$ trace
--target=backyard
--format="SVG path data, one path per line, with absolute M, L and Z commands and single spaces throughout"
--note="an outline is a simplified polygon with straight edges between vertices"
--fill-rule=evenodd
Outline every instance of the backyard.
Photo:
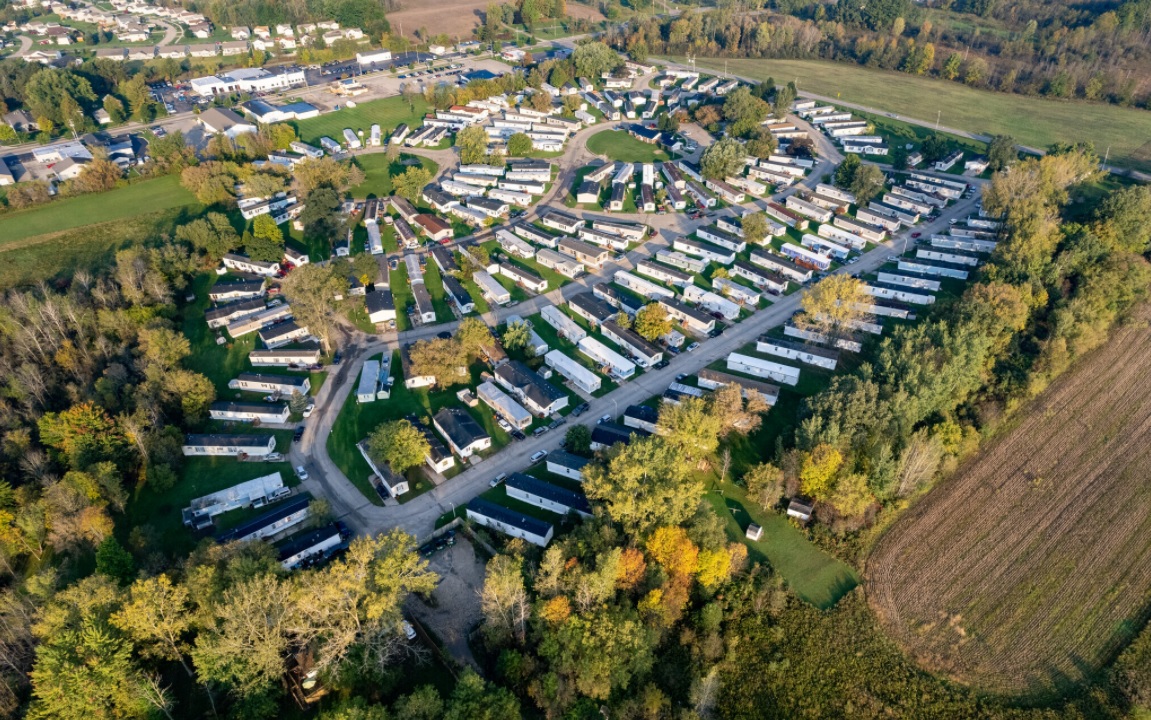
M 465 388 L 464 383 L 441 390 L 425 388 L 410 390 L 404 386 L 399 356 L 397 350 L 392 357 L 391 375 L 395 380 L 389 399 L 359 404 L 354 393 L 350 393 L 328 437 L 327 449 L 332 460 L 368 499 L 377 504 L 382 502 L 368 480 L 372 472 L 355 445 L 382 423 L 414 415 L 431 428 L 431 416 L 442 408 L 449 406 L 464 407 L 456 397 L 456 391 Z M 490 410 L 481 406 L 467 409 L 492 439 L 492 453 L 506 445 L 511 437 L 498 427 Z M 431 485 L 418 468 L 407 473 L 411 479 L 411 491 L 400 499 L 405 502 L 430 489 Z M 487 366 L 476 362 L 471 368 L 467 387 L 475 387 L 480 381 L 479 375 Z
M 646 162 L 665 161 L 669 159 L 668 155 L 656 145 L 645 143 L 633 137 L 623 130 L 614 130 L 608 129 L 592 135 L 587 142 L 587 147 L 590 152 L 604 156 L 611 160 L 626 162 Z

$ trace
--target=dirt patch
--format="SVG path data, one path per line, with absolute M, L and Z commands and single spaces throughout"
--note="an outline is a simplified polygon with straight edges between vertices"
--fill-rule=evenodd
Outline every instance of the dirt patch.
M 901 518 L 879 542 L 867 566 L 869 600 L 887 628 L 921 664 L 984 690 L 1015 695 L 1035 695 L 1067 691 L 1103 667 L 1143 624 L 1151 581 L 1151 501 L 1147 479 L 1151 466 L 1151 332 L 1146 323 L 1151 314 L 1144 308 L 1137 324 L 1121 329 L 1108 345 L 1090 356 L 1024 410 L 1016 427 L 984 450 L 951 479 L 939 485 Z
M 388 19 L 394 30 L 408 36 L 414 36 L 417 31 L 425 29 L 432 35 L 443 33 L 456 40 L 472 39 L 472 30 L 481 24 L 490 0 L 423 0 L 417 4 L 410 2 L 409 7 L 388 14 Z M 597 9 L 572 3 L 567 8 L 569 17 L 597 22 L 602 21 L 604 17 Z
M 467 642 L 469 634 L 482 619 L 479 594 L 483 585 L 485 574 L 485 562 L 475 554 L 471 541 L 457 533 L 457 541 L 455 545 L 437 553 L 430 559 L 430 568 L 443 578 L 433 593 L 435 608 L 415 598 L 408 603 L 408 608 L 426 628 L 435 633 L 443 643 L 446 651 L 458 662 L 469 664 L 479 670 Z

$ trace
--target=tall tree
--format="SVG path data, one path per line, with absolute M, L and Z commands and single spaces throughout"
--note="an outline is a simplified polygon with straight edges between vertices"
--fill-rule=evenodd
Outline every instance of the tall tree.
M 402 474 L 410 468 L 420 465 L 430 451 L 430 446 L 424 434 L 405 419 L 382 423 L 368 435 L 368 447 L 370 455 L 378 462 L 386 463 L 394 473 Z

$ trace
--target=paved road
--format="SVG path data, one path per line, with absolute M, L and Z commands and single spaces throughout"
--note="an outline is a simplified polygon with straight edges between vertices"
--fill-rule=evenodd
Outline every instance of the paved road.
M 20 41 L 20 48 L 15 52 L 9 55 L 10 58 L 19 58 L 25 56 L 31 51 L 33 45 L 33 41 L 29 36 L 19 35 L 16 39 Z
M 164 21 L 157 21 L 157 24 L 165 29 L 165 33 L 164 37 L 159 44 L 163 47 L 167 47 L 177 43 L 177 40 L 183 39 L 183 31 L 179 27 Z

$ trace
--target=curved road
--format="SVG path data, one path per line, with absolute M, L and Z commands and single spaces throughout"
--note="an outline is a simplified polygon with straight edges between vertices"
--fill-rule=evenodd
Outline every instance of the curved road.
M 373 505 L 347 478 L 329 457 L 326 445 L 333 426 L 355 384 L 365 360 L 380 352 L 391 352 L 401 344 L 429 338 L 458 326 L 458 321 L 371 336 L 353 330 L 344 349 L 344 361 L 323 386 L 301 442 L 290 448 L 292 464 L 305 466 L 310 476 L 302 487 L 329 500 L 334 511 L 360 532 L 378 532 L 397 527 L 423 540 L 433 532 L 436 519 L 488 489 L 492 476 L 529 465 L 532 453 L 556 448 L 561 438 L 557 431 L 515 442 L 431 490 L 403 504 Z M 618 416 L 626 407 L 663 392 L 679 373 L 693 373 L 788 320 L 799 308 L 801 292 L 783 297 L 713 339 L 703 342 L 695 352 L 672 357 L 668 368 L 647 371 L 603 397 L 588 399 L 589 409 L 580 419 L 568 418 L 568 424 L 592 425 L 604 414 Z M 530 316 L 547 304 L 561 305 L 572 295 L 587 291 L 593 284 L 610 279 L 616 270 L 633 268 L 635 261 L 670 243 L 670 239 L 715 221 L 710 216 L 694 221 L 679 212 L 660 215 L 612 213 L 611 218 L 646 223 L 656 232 L 654 237 L 621 258 L 568 284 L 510 307 L 495 308 L 483 317 L 493 328 L 511 314 Z M 588 218 L 604 214 L 567 209 L 558 198 L 570 188 L 577 171 L 598 157 L 587 150 L 587 139 L 618 123 L 602 123 L 579 131 L 569 140 L 562 158 L 558 159 L 559 173 L 552 187 L 529 212 L 525 219 L 536 217 L 541 210 L 553 207 Z M 901 239 L 879 247 L 838 272 L 865 272 L 874 270 L 902 251 L 908 231 Z M 832 144 L 820 142 L 822 158 L 808 178 L 773 197 L 785 197 L 803 186 L 811 187 L 829 174 L 842 157 Z M 916 230 L 923 233 L 942 232 L 950 219 L 971 213 L 978 199 L 964 199 L 935 221 Z M 454 151 L 423 151 L 419 153 L 437 160 L 442 172 L 454 167 Z M 763 209 L 766 200 L 750 200 L 742 209 Z
M 165 33 L 164 37 L 159 44 L 163 47 L 167 47 L 176 44 L 177 40 L 182 39 L 184 34 L 180 28 L 165 21 L 157 21 L 157 24 L 161 26 L 165 29 Z

